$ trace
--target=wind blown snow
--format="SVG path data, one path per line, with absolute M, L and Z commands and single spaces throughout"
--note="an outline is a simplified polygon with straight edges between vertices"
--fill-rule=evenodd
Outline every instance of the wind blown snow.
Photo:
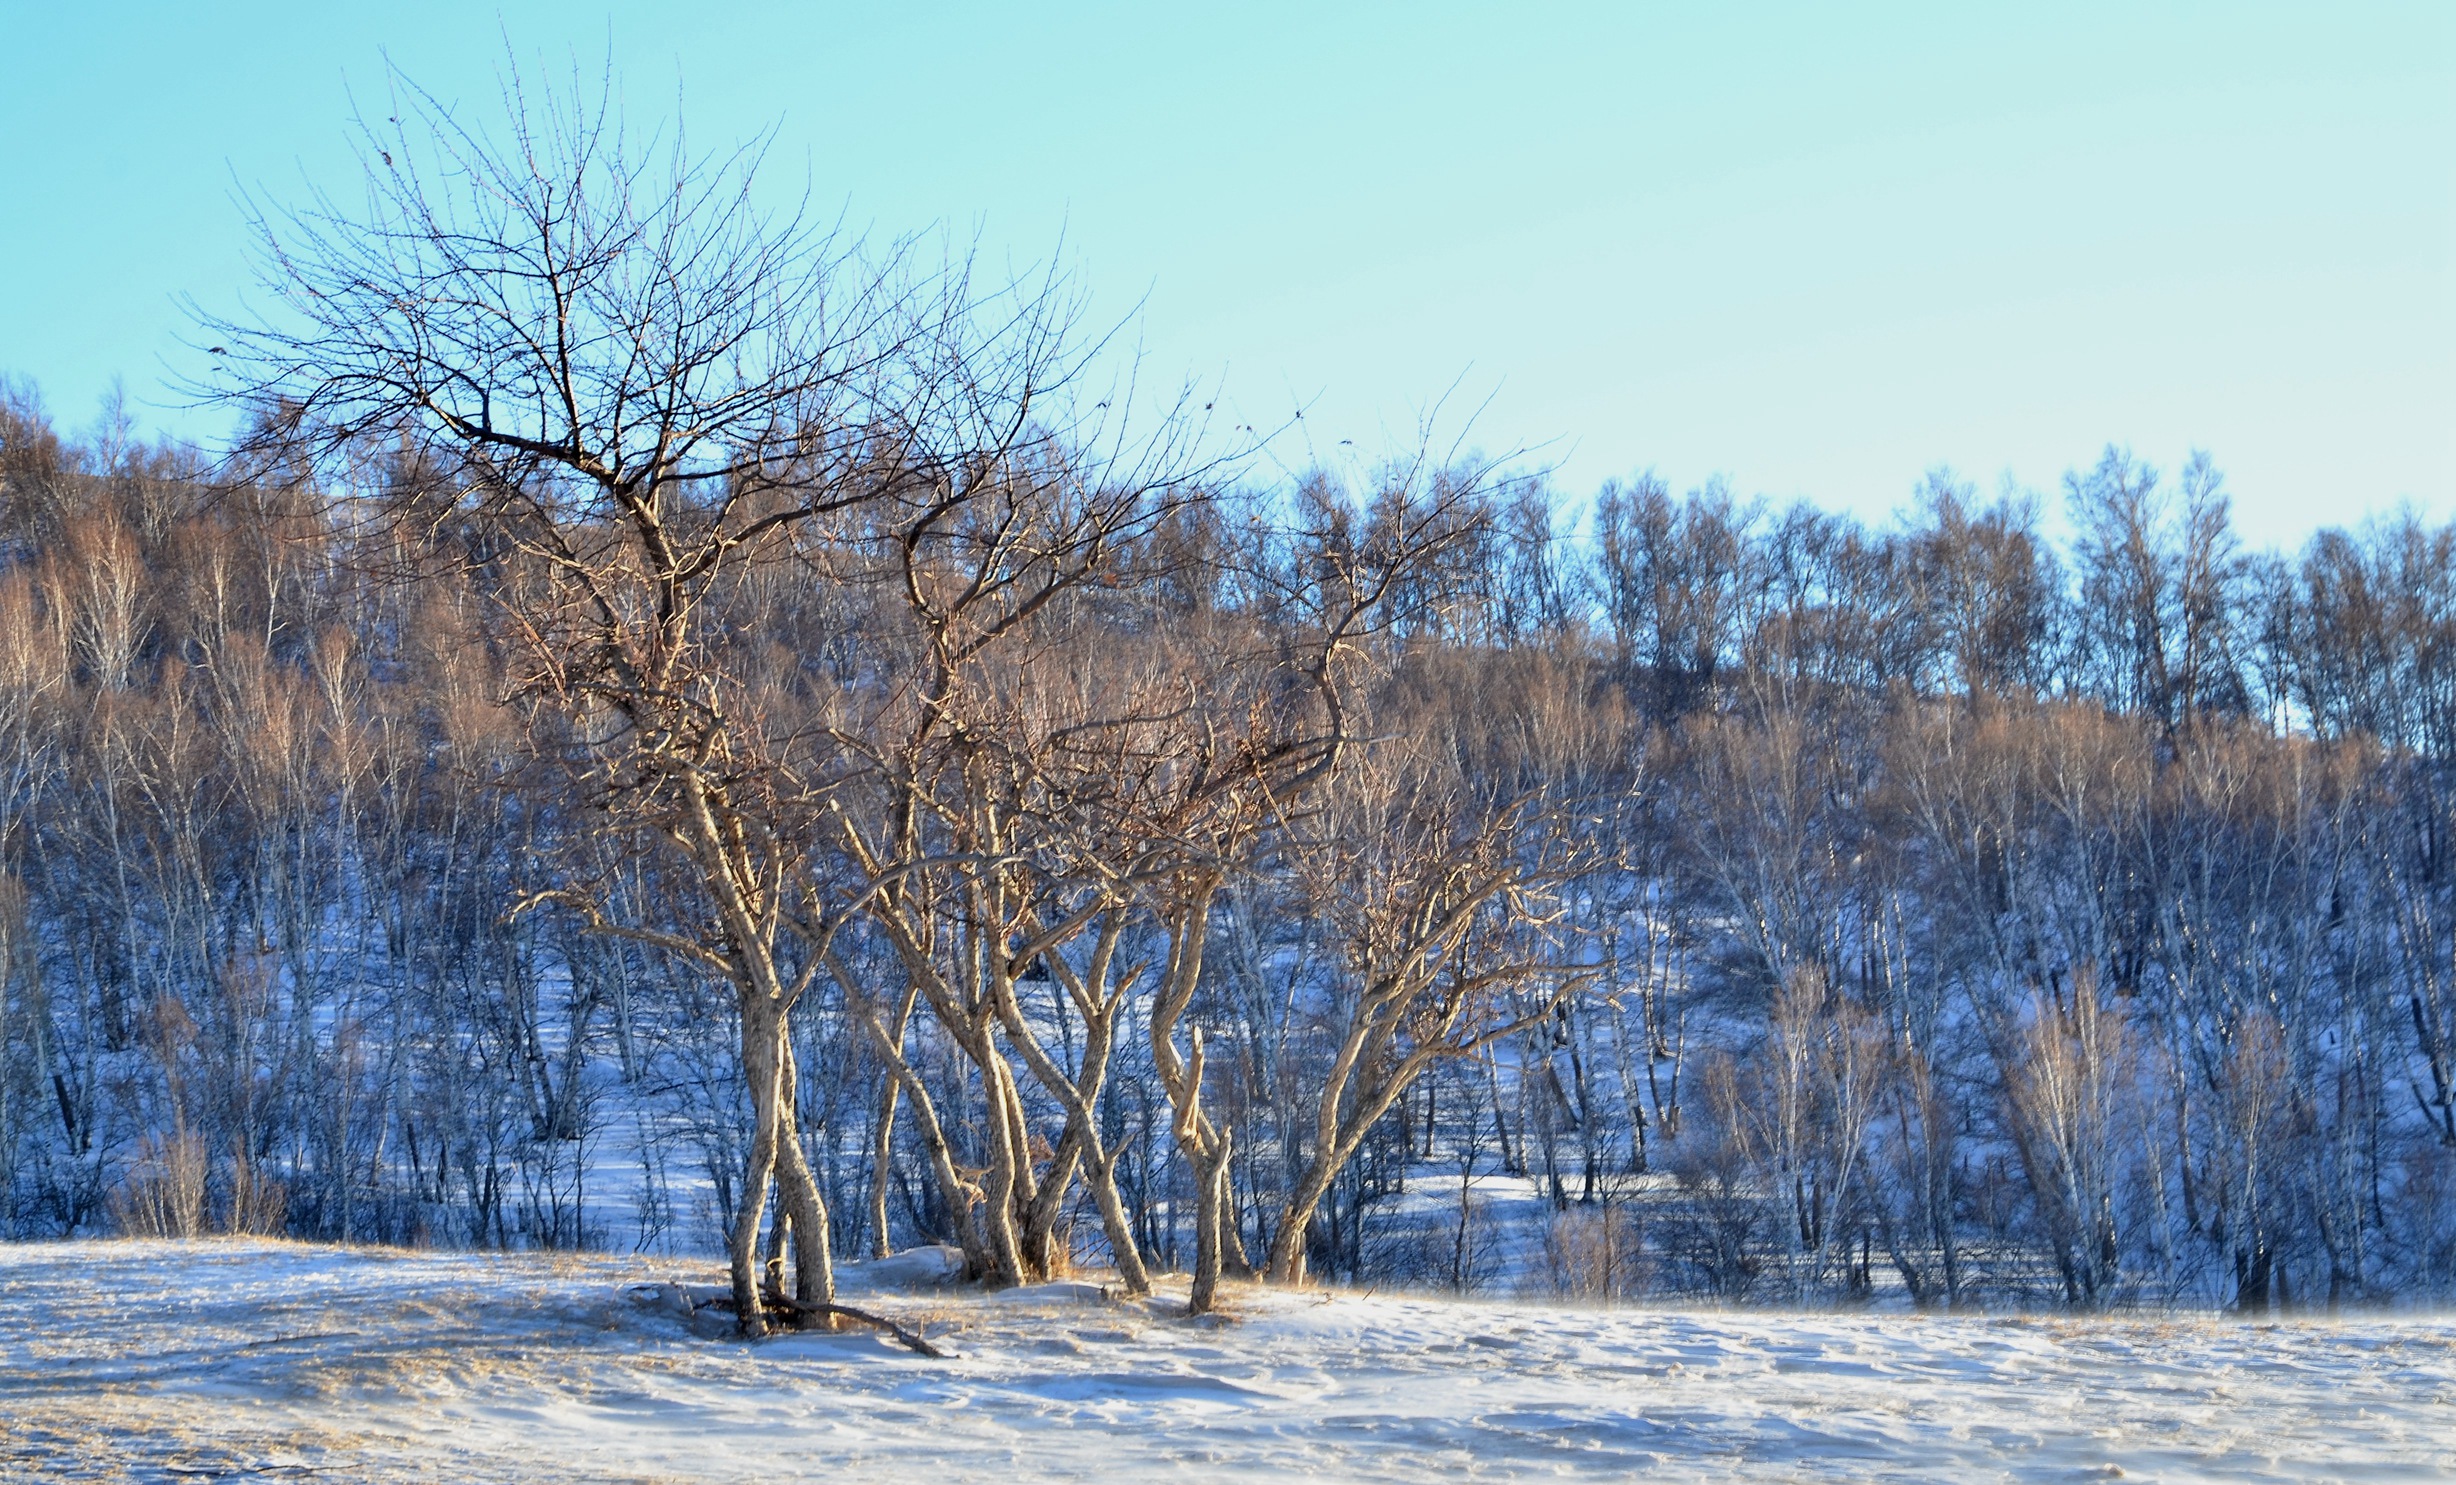
M 1222 1322 L 1174 1319 L 1168 1301 L 1113 1302 L 1092 1284 L 1045 1285 L 999 1295 L 903 1288 L 927 1263 L 846 1266 L 847 1296 L 923 1329 L 956 1358 L 923 1359 L 873 1332 L 793 1336 L 748 1346 L 700 1333 L 639 1285 L 715 1281 L 714 1270 L 635 1258 L 417 1253 L 251 1241 L 112 1241 L 0 1246 L 0 1466 L 10 1478 L 133 1479 L 304 1474 L 350 1479 L 622 1480 L 1233 1478 L 1391 1480 L 1619 1476 L 1979 1480 L 2440 1478 L 2456 1473 L 2456 1321 L 2412 1316 L 2251 1323 L 2205 1318 L 2024 1318 L 1563 1308 L 1335 1293 L 1240 1292 Z

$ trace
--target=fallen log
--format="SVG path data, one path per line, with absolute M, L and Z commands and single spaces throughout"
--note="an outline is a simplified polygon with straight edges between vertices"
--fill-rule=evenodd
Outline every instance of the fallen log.
M 952 1354 L 939 1349 L 918 1333 L 889 1318 L 850 1306 L 832 1303 L 812 1304 L 772 1291 L 764 1291 L 760 1302 L 765 1306 L 807 1318 L 840 1317 L 887 1332 L 907 1348 L 932 1359 L 955 1359 Z M 734 1313 L 735 1305 L 730 1297 L 720 1297 L 701 1303 L 698 1308 Z
M 853 1307 L 834 1303 L 812 1304 L 779 1294 L 770 1293 L 762 1296 L 763 1303 L 807 1318 L 840 1317 L 890 1333 L 899 1343 L 921 1355 L 935 1359 L 952 1359 L 952 1355 L 936 1347 L 918 1333 L 889 1318 Z
M 806 1318 L 836 1317 L 849 1320 L 886 1332 L 907 1348 L 933 1359 L 955 1359 L 952 1354 L 937 1348 L 917 1332 L 885 1316 L 843 1304 L 810 1304 L 782 1294 L 778 1289 L 762 1287 L 760 1298 L 764 1307 Z M 729 1291 L 701 1286 L 705 1297 L 693 1294 L 692 1287 L 677 1280 L 662 1283 L 631 1285 L 625 1292 L 634 1304 L 667 1306 L 686 1319 L 702 1310 L 733 1314 L 736 1307 Z

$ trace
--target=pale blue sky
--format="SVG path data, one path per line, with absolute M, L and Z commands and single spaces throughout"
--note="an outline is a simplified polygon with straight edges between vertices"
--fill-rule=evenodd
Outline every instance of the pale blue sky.
M 782 118 L 777 161 L 882 230 L 948 223 L 1004 255 L 1045 256 L 1058 237 L 1108 309 L 1144 304 L 1140 335 L 1152 370 L 1218 379 L 1259 421 L 1302 403 L 1317 444 L 1400 442 L 1447 388 L 1487 448 L 1540 447 L 1572 492 L 1647 465 L 1682 487 L 1722 472 L 1738 490 L 1885 514 L 1939 461 L 1992 488 L 2003 475 L 2041 490 L 2115 440 L 2170 468 L 2204 445 L 2228 473 L 2246 534 L 2275 542 L 2409 498 L 2441 517 L 2456 509 L 2456 4 L 2166 5 L 961 5 L 76 5 L 0 0 L 0 369 L 38 381 L 56 417 L 83 426 L 115 371 L 147 425 L 207 434 L 220 421 L 167 406 L 183 295 L 227 309 L 245 274 L 233 182 L 292 197 L 304 177 L 345 186 L 347 88 L 380 89 L 380 48 L 445 98 L 487 101 L 504 54 L 616 58 L 634 118 L 659 118 L 680 94 L 696 141 L 728 141 Z

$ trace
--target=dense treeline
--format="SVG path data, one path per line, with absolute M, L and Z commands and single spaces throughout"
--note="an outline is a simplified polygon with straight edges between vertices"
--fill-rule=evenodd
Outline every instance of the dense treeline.
M 2446 842 L 2456 683 L 2456 532 L 2402 517 L 2316 536 L 2295 560 L 2240 553 L 2204 464 L 2175 490 L 2113 452 L 2069 484 L 2076 539 L 2059 556 L 2020 501 L 1983 506 L 1939 476 L 1895 529 L 1637 483 L 1605 489 L 1578 528 L 1538 484 L 1402 471 L 1361 500 L 1320 477 L 1287 494 L 1176 501 L 965 715 L 971 737 L 935 756 L 890 668 L 925 666 L 893 585 L 775 583 L 726 604 L 804 705 L 833 690 L 837 816 L 891 821 L 894 773 L 936 776 L 936 859 L 854 914 L 796 1025 L 798 1124 L 842 1246 L 964 1239 L 1018 1277 L 1079 1254 L 1188 1265 L 1198 1177 L 1226 1189 L 1228 1262 L 1266 1263 L 1297 1208 L 1317 1204 L 1289 1272 L 1472 1285 L 1497 1281 L 1513 1241 L 1570 1287 L 1790 1299 L 1900 1286 L 1917 1299 L 2175 1297 L 2247 1304 L 2443 1292 L 2456 1274 L 2456 943 Z M 0 964 L 8 991 L 0 1150 L 12 1232 L 228 1226 L 402 1242 L 706 1244 L 740 1224 L 745 1086 L 720 989 L 683 957 L 522 900 L 574 886 L 678 923 L 677 886 L 560 772 L 543 773 L 468 575 L 393 583 L 295 486 L 215 482 L 179 450 L 59 440 L 22 394 L 3 418 Z M 1191 772 L 1276 729 L 1301 757 L 1303 719 L 1267 716 L 1329 574 L 1378 543 L 1406 580 L 1354 646 L 1357 759 L 1299 809 L 1213 816 L 1215 897 L 1135 866 L 1136 839 L 1187 829 Z M 1336 1065 L 1380 969 L 1427 950 L 1404 1028 L 1357 1066 Z M 1558 1216 L 1517 1223 L 1477 1193 L 1523 1174 Z M 1006 1138 L 1013 1234 L 1001 1265 L 984 1189 Z M 1454 942 L 1434 943 L 1443 872 L 1456 899 L 1499 881 Z M 859 878 L 857 830 L 808 869 Z M 998 872 L 956 860 L 1004 829 Z
M 1196 1309 L 1228 1274 L 1808 1301 L 2298 1304 L 2444 1294 L 2456 1281 L 2456 877 L 2446 857 L 2456 708 L 2456 531 L 2400 515 L 2281 556 L 2243 551 L 2205 457 L 2170 481 L 2119 449 L 2068 479 L 2060 547 L 2030 499 L 1983 500 L 1938 472 L 1890 527 L 1636 479 L 1575 502 L 1510 469 L 1426 456 L 1270 485 L 1216 451 L 1193 401 L 1136 422 L 1060 284 L 985 283 L 908 245 L 850 246 L 754 209 L 751 156 L 642 162 L 603 111 L 550 96 L 493 142 L 410 90 L 368 142 L 369 207 L 260 219 L 277 318 L 209 325 L 249 431 L 217 455 L 55 432 L 27 392 L 0 401 L 0 1209 L 11 1232 L 244 1230 L 398 1242 L 725 1248 L 744 1329 L 825 1312 L 837 1253 L 941 1240 L 999 1284 L 1099 1261 L 1140 1290 L 1156 1266 L 1190 1272 Z

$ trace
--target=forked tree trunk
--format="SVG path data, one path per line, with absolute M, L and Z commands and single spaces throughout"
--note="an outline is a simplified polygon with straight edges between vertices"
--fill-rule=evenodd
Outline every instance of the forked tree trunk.
M 984 1105 L 985 1161 L 978 1190 L 977 1249 L 967 1236 L 968 1255 L 978 1276 L 992 1285 L 1010 1287 L 1047 1274 L 1049 1230 L 1058 1212 L 1035 1205 L 1042 1190 L 1033 1175 L 1028 1126 L 1013 1073 L 997 1044 L 998 1028 L 994 1007 L 963 996 L 939 971 L 914 924 L 894 912 L 880 912 L 877 918 L 893 941 L 911 982 L 925 993 L 935 1017 L 978 1076 Z M 918 1113 L 927 1093 L 873 1008 L 863 1017 L 881 1054 L 895 1067 Z M 945 1190 L 960 1212 L 972 1200 L 971 1192 L 944 1158 L 943 1141 L 932 1117 L 926 1130 Z
M 777 1160 L 781 1125 L 781 1062 L 777 1019 L 766 997 L 747 990 L 740 995 L 741 1056 L 754 1111 L 754 1135 L 747 1158 L 737 1215 L 729 1239 L 730 1276 L 738 1333 L 753 1340 L 767 1334 L 759 1296 L 758 1240 Z
M 821 1306 L 834 1304 L 831 1236 L 826 1203 L 801 1143 L 796 1103 L 797 1069 L 787 1026 L 778 1025 L 781 1070 L 777 1178 L 781 1210 L 790 1220 L 795 1266 L 795 1297 L 806 1305 Z M 834 1317 L 825 1315 L 818 1321 L 823 1328 L 835 1329 Z
M 1166 974 L 1151 1010 L 1148 1031 L 1155 1066 L 1172 1106 L 1172 1134 L 1193 1175 L 1196 1228 L 1195 1268 L 1188 1300 L 1189 1314 L 1208 1314 L 1214 1307 L 1229 1248 L 1237 1243 L 1229 1201 L 1229 1172 L 1234 1130 L 1218 1127 L 1201 1107 L 1205 1065 L 1204 1041 L 1199 1026 L 1189 1032 L 1189 1053 L 1181 1057 L 1174 1042 L 1176 1026 L 1190 1005 L 1201 974 L 1210 904 L 1220 882 L 1216 874 L 1191 878 L 1167 914 L 1169 946 Z
M 1016 1220 L 1018 1208 L 1029 1204 L 1029 1150 L 1021 1117 L 1013 1108 L 1014 1088 L 992 1044 L 986 1048 L 967 1047 L 981 1075 L 989 1136 L 989 1164 L 984 1183 L 984 1234 L 992 1266 L 986 1277 L 995 1285 L 1009 1287 L 1024 1283 L 1027 1271 L 1023 1237 Z M 985 1029 L 977 1037 L 985 1044 L 990 1040 Z
M 891 1044 L 896 1058 L 892 1064 L 882 1062 L 883 1074 L 872 1132 L 873 1173 L 870 1194 L 871 1257 L 886 1258 L 891 1254 L 888 1195 L 893 1170 L 894 1132 L 903 1081 L 901 1047 L 918 992 L 909 984 L 890 1030 L 885 1031 L 876 1039 Z M 957 1187 L 949 1185 L 943 1193 L 968 1228 L 969 1208 Z M 967 1253 L 975 1245 L 967 1242 Z
M 1350 1033 L 1321 1092 L 1316 1144 L 1312 1158 L 1283 1207 L 1267 1257 L 1267 1276 L 1276 1284 L 1303 1284 L 1307 1276 L 1307 1243 L 1311 1225 L 1337 1176 L 1361 1149 L 1366 1135 L 1432 1062 L 1431 1050 L 1421 1047 L 1409 1053 L 1364 1089 L 1350 1095 L 1349 1087 L 1386 1043 L 1384 1034 L 1360 1021 Z M 1500 1034 L 1520 1029 L 1512 1025 Z
M 1311 1225 L 1336 1173 L 1345 1163 L 1344 1158 L 1329 1160 L 1319 1158 L 1285 1205 L 1268 1253 L 1268 1274 L 1273 1283 L 1299 1286 L 1306 1282 L 1308 1270 L 1307 1246 Z
M 780 1184 L 783 1214 L 794 1224 L 795 1276 L 805 1298 L 833 1294 L 833 1282 L 824 1203 L 800 1145 L 794 1106 L 797 1078 L 789 1038 L 790 994 L 780 978 L 773 951 L 773 902 L 755 894 L 760 875 L 741 844 L 742 834 L 721 789 L 688 768 L 677 776 L 685 806 L 684 839 L 714 900 L 727 944 L 725 965 L 736 988 L 744 1077 L 753 1102 L 754 1133 L 742 1188 L 740 1213 L 728 1245 L 738 1332 L 749 1339 L 765 1335 L 767 1328 L 759 1297 L 758 1237 L 772 1182 Z
M 783 1019 L 763 999 L 743 1006 L 743 1059 L 753 1095 L 755 1134 L 746 1165 L 741 1205 L 728 1246 L 738 1333 L 755 1340 L 768 1331 L 760 1294 L 760 1230 L 772 1187 L 778 1210 L 770 1235 L 770 1256 L 779 1256 L 789 1234 L 794 1260 L 794 1298 L 817 1307 L 834 1303 L 832 1254 L 825 1201 L 802 1148 L 793 1102 L 796 1068 Z
M 1043 1088 L 1066 1108 L 1066 1126 L 1027 1222 L 1027 1253 L 1040 1253 L 1045 1272 L 1056 1257 L 1051 1231 L 1078 1170 L 1090 1190 L 1124 1288 L 1132 1294 L 1147 1294 L 1151 1283 L 1114 1178 L 1120 1152 L 1108 1149 L 1099 1135 L 1097 1105 L 1106 1084 L 1120 999 L 1104 990 L 1122 920 L 1114 920 L 1086 972 L 1090 987 L 1069 968 L 1060 972 L 1085 1024 L 1080 1071 L 1071 1074 L 1039 1044 L 1018 1000 L 1012 979 L 1001 974 L 992 981 L 993 1001 L 1009 1039 Z
M 955 1164 L 953 1151 L 926 1086 L 917 1072 L 893 1045 L 873 1014 L 861 1016 L 888 1061 L 890 1072 L 911 1105 L 914 1128 L 930 1158 L 933 1174 L 956 1227 L 957 1241 L 966 1254 L 968 1268 L 976 1277 L 991 1273 L 994 1261 L 977 1212 L 982 1200 L 981 1190 L 965 1180 Z
M 876 1260 L 891 1256 L 888 1193 L 891 1177 L 894 1148 L 894 1126 L 898 1108 L 900 1085 L 892 1071 L 883 1072 L 872 1133 L 872 1179 L 869 1195 L 870 1256 Z
M 1028 1275 L 1037 1281 L 1056 1276 L 1066 1259 L 1057 1225 L 1065 1210 L 1065 1199 L 1083 1162 L 1083 1144 L 1075 1129 L 1063 1131 L 1045 1170 L 1031 1176 L 1028 1194 L 1019 1203 L 1019 1229 Z M 1031 1171 L 1031 1143 L 1019 1085 L 1010 1081 L 1010 1088 L 1014 1101 L 1017 1147 L 1024 1152 L 1025 1170 Z

